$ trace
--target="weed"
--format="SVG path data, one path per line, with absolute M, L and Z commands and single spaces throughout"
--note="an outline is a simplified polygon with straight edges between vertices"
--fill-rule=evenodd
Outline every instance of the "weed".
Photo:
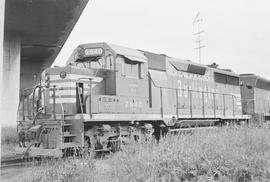
M 269 129 L 263 128 L 223 128 L 209 131 L 197 131 L 191 135 L 170 135 L 161 139 L 158 143 L 154 140 L 150 142 L 141 142 L 126 146 L 121 152 L 116 153 L 105 159 L 98 159 L 88 158 L 64 160 L 50 165 L 43 165 L 33 170 L 33 172 L 25 175 L 21 180 L 26 181 L 109 181 L 132 181 L 137 182 L 145 181 L 149 182 L 160 181 L 240 181 L 270 181 L 270 134 Z
M 15 148 L 18 142 L 17 130 L 15 126 L 2 126 L 1 129 L 1 157 L 5 157 L 6 156 L 11 155 L 15 152 Z

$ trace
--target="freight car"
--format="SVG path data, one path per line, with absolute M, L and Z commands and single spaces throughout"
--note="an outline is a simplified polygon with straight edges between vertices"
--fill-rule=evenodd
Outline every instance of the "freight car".
M 105 43 L 80 44 L 70 56 L 65 67 L 48 68 L 42 74 L 39 84 L 32 90 L 25 90 L 22 95 L 19 113 L 18 126 L 20 146 L 19 150 L 26 152 L 31 156 L 61 156 L 72 148 L 81 148 L 85 150 L 106 151 L 113 151 L 118 149 L 121 144 L 154 136 L 158 138 L 163 134 L 189 127 L 206 127 L 224 124 L 226 122 L 234 122 L 247 121 L 250 116 L 242 114 L 239 75 L 229 71 L 213 68 L 186 60 L 172 58 L 167 56 Z
M 246 114 L 251 115 L 253 121 L 260 125 L 261 124 L 265 121 L 270 120 L 270 81 L 264 78 L 258 76 L 254 74 L 241 74 L 240 76 L 242 101 L 243 113 Z

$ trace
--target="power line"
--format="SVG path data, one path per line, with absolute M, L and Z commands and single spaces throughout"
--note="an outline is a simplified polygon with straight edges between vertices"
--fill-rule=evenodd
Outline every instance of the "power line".
M 198 46 L 193 49 L 198 50 L 199 58 L 199 63 L 203 62 L 202 61 L 202 57 L 201 53 L 202 49 L 206 46 L 202 45 L 202 43 L 201 34 L 205 32 L 202 30 L 201 29 L 200 24 L 203 20 L 204 19 L 200 18 L 200 12 L 198 12 L 193 21 L 193 26 L 196 26 L 197 23 L 197 32 L 194 33 L 193 35 L 194 35 L 196 39 L 195 43 L 198 44 L 196 45 Z

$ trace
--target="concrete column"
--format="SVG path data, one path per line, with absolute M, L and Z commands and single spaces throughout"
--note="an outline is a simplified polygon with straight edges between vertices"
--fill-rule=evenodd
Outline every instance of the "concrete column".
M 17 115 L 17 111 L 19 103 L 20 78 L 20 68 L 21 46 L 21 42 L 20 35 L 15 33 L 5 33 L 4 38 L 4 51 L 3 70 L 2 81 L 3 79 L 2 96 L 3 100 L 2 105 L 3 116 L 4 117 L 0 118 L 2 124 L 11 125 L 16 125 Z
M 4 26 L 5 10 L 5 0 L 1 0 L 0 3 L 0 118 L 3 118 L 3 100 L 2 88 L 3 88 L 2 80 L 3 70 L 3 61 L 4 55 L 3 57 L 4 41 Z M 0 122 L 0 126 L 2 123 L 3 122 Z M 1 130 L 0 132 L 1 134 Z

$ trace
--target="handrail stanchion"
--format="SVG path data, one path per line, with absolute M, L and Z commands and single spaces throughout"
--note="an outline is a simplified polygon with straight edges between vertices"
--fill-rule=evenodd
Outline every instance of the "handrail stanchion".
M 62 113 L 62 119 L 64 122 L 64 116 L 65 112 L 64 114 L 64 109 L 62 101 L 60 102 Z M 59 99 L 62 100 L 60 89 L 61 91 L 61 88 L 58 88 L 59 92 Z
M 179 112 L 178 114 L 179 106 L 179 102 L 178 104 L 179 99 L 178 101 L 179 98 L 178 93 L 178 89 L 174 89 L 176 90 L 176 115 L 178 120 L 179 116 Z
M 93 78 L 79 78 L 78 81 L 85 79 L 83 80 L 89 80 L 89 88 L 90 86 L 89 91 L 89 96 L 88 94 L 89 100 L 89 115 L 91 120 L 92 118 L 92 114 L 91 101 L 92 97 L 91 99 L 92 95 L 92 82 Z M 81 113 L 83 113 L 83 110 L 80 96 L 79 94 L 80 105 L 81 107 Z M 79 89 L 78 85 L 77 88 L 78 89 Z
M 76 88 L 78 92 L 79 102 L 82 115 L 83 113 L 83 109 L 82 105 L 81 96 L 80 97 L 81 94 L 79 89 L 79 85 L 77 81 L 76 83 L 76 87 L 78 88 Z M 80 80 L 80 79 L 79 78 L 79 80 Z
M 36 89 L 40 87 L 39 85 L 34 88 L 32 97 L 33 97 L 32 105 L 32 109 L 33 113 L 32 112 L 33 118 L 34 120 L 35 116 L 35 95 Z M 38 108 L 37 107 L 37 109 L 38 109 Z
M 232 94 L 232 103 L 233 113 L 233 117 L 235 117 L 235 111 L 234 100 L 234 96 Z
M 202 93 L 202 114 L 205 118 L 205 95 L 203 90 Z
M 30 103 L 29 94 L 27 97 L 27 116 L 30 116 L 31 114 L 30 107 Z
M 190 105 L 190 116 L 193 117 L 193 106 L 192 108 L 193 104 L 192 100 L 193 98 L 192 97 L 192 93 L 190 89 L 189 90 L 189 86 L 187 91 L 188 93 L 188 94 L 190 97 L 189 103 Z
M 19 102 L 17 111 L 17 115 L 19 114 L 21 102 L 23 101 L 22 105 L 23 113 L 22 112 L 23 116 L 23 121 L 25 121 L 26 113 L 28 117 L 29 115 L 30 117 L 30 113 L 31 111 L 29 109 L 30 102 L 29 99 L 29 94 L 27 97 L 26 94 L 25 94 L 27 90 L 34 89 L 32 88 L 26 88 L 22 90 L 22 98 L 20 98 L 20 102 Z M 25 98 L 26 100 L 26 106 L 25 104 Z M 27 114 L 26 112 L 26 108 L 27 106 Z
M 163 119 L 164 114 L 163 116 L 163 98 L 162 94 L 163 96 L 162 91 L 162 87 L 160 87 L 160 97 L 161 101 L 160 99 L 161 103 L 161 109 L 160 107 L 161 111 L 161 116 Z
M 91 105 L 92 95 L 92 78 L 89 78 L 89 89 L 90 87 L 89 94 L 89 111 L 90 119 L 92 119 L 92 109 Z
M 225 98 L 225 94 L 222 94 L 223 98 L 223 107 L 224 105 L 223 110 L 223 114 L 225 118 L 226 115 L 226 109 Z
M 53 85 L 53 90 L 52 88 L 53 92 L 53 119 L 56 120 L 56 97 L 55 99 L 56 95 L 56 91 L 55 93 L 56 87 L 56 85 Z
M 215 119 L 216 117 L 216 97 L 214 92 L 213 95 L 213 100 L 214 114 Z
M 22 116 L 23 114 L 22 120 L 25 121 L 25 105 L 24 101 L 25 97 L 25 93 L 23 89 L 22 98 Z

